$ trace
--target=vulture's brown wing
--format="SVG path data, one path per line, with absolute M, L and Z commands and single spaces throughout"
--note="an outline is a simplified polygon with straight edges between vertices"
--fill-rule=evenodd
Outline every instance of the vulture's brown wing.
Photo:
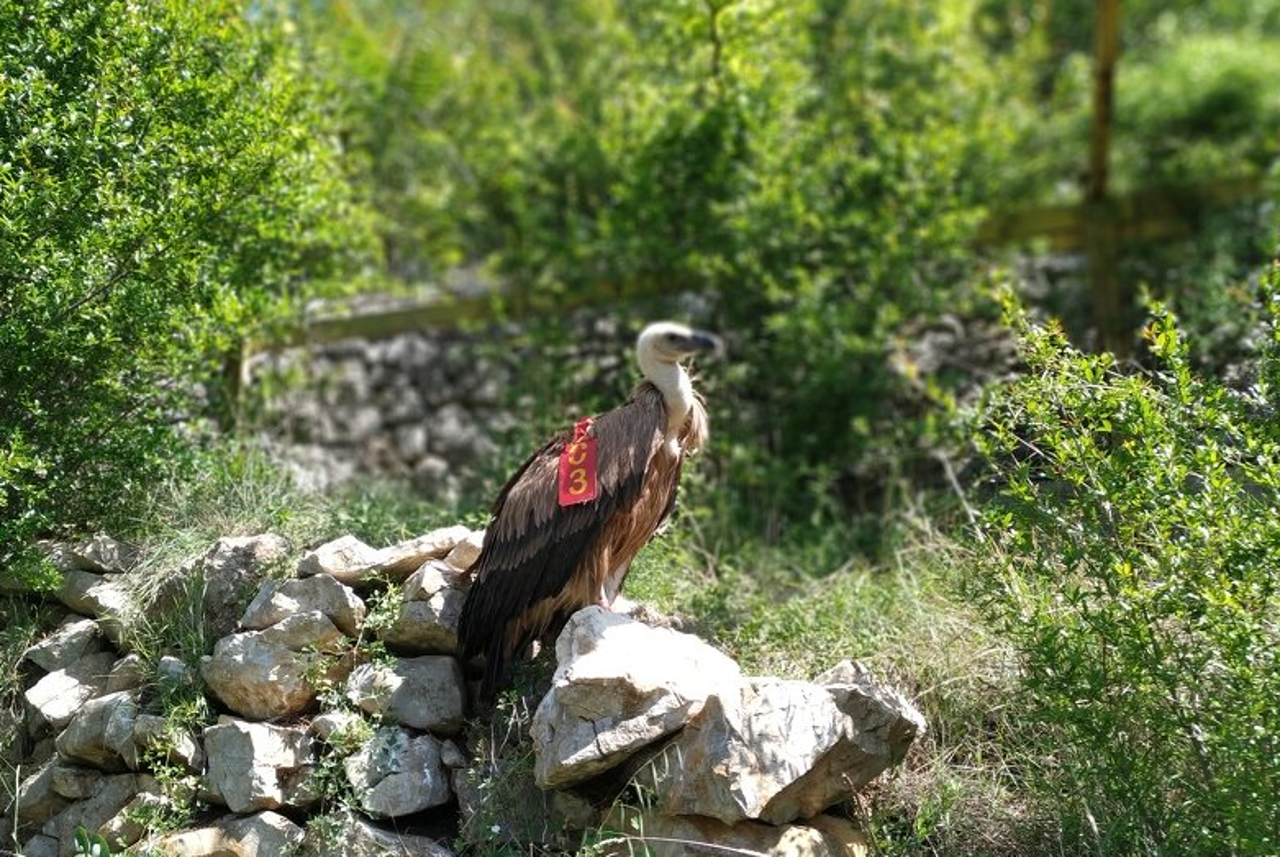
M 559 595 L 581 569 L 612 515 L 630 508 L 639 497 L 648 463 L 663 441 L 667 418 L 663 396 L 651 383 L 640 384 L 627 403 L 596 418 L 598 498 L 590 502 L 566 507 L 559 506 L 557 480 L 560 453 L 570 434 L 559 435 L 534 454 L 507 483 L 496 500 L 481 553 L 472 568 L 472 583 L 459 622 L 459 643 L 464 663 L 482 652 L 487 659 L 481 695 L 489 699 L 503 680 L 508 660 L 528 644 L 567 619 L 567 614 L 546 616 L 533 608 Z

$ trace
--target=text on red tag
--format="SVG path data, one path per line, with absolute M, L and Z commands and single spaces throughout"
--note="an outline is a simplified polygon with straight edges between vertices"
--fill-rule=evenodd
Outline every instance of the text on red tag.
M 597 460 L 596 437 L 588 433 L 594 420 L 588 416 L 575 425 L 573 439 L 562 448 L 559 461 L 559 505 L 565 507 L 595 500 L 598 491 L 597 478 Z

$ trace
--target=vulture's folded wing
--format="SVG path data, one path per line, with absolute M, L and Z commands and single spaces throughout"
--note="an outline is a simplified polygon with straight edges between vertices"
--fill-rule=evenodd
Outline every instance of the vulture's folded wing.
M 572 435 L 562 433 L 533 455 L 512 477 L 497 497 L 481 553 L 471 570 L 472 582 L 459 624 L 459 643 L 464 662 L 482 652 L 486 657 L 485 696 L 500 679 L 507 661 L 520 649 L 546 632 L 554 619 L 533 608 L 557 596 L 570 585 L 612 516 L 631 507 L 640 495 L 649 463 L 663 441 L 667 419 L 662 394 L 649 383 L 641 384 L 627 403 L 596 418 L 592 429 L 596 438 L 598 496 L 591 502 L 561 507 L 558 498 L 559 454 Z

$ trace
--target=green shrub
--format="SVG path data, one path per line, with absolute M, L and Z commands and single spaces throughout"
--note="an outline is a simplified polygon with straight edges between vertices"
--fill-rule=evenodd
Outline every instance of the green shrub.
M 1061 797 L 1067 834 L 1081 850 L 1102 854 L 1275 854 L 1280 820 L 1280 688 L 1277 575 L 1280 559 L 1280 434 L 1273 415 L 1277 401 L 1275 340 L 1256 394 L 1241 397 L 1195 374 L 1172 314 L 1158 307 L 1145 335 L 1158 366 L 1149 374 L 1122 374 L 1109 355 L 1084 355 L 1069 347 L 1057 326 L 1036 326 L 1016 315 L 1027 375 L 994 398 L 976 441 L 998 471 L 1000 491 L 985 513 L 981 548 L 991 559 L 978 565 L 968 586 L 1021 656 L 1023 694 L 1032 718 L 1024 728 L 1045 727 L 1047 764 L 1030 765 L 1028 773 Z
M 1280 40 L 1232 35 L 1185 36 L 1144 63 L 1120 64 L 1117 86 L 1115 170 L 1140 185 L 1265 173 L 1276 156 L 1275 138 L 1280 131 Z
M 171 0 L 68 2 L 39 0 L 0 5 L 0 281 L 0 538 L 0 561 L 32 537 L 66 526 L 99 526 L 144 492 L 154 467 L 177 456 L 199 430 L 199 418 L 226 412 L 220 363 L 249 325 L 265 324 L 290 299 L 351 270 L 362 254 L 363 222 L 352 205 L 316 94 L 302 81 L 281 30 L 259 12 L 246 20 L 235 2 L 188 3 Z
M 362 179 L 392 221 L 382 224 L 386 240 L 418 258 L 402 256 L 396 273 L 438 272 L 461 259 L 501 272 L 520 298 L 535 297 L 547 304 L 643 289 L 703 291 L 720 295 L 697 306 L 697 320 L 729 333 L 732 367 L 706 368 L 724 486 L 739 486 L 733 512 L 753 513 L 753 526 L 775 530 L 831 502 L 833 484 L 859 474 L 874 496 L 927 428 L 892 407 L 904 384 L 886 365 L 903 320 L 968 306 L 973 274 L 967 247 L 987 178 L 1008 137 L 999 102 L 1003 73 L 984 59 L 970 17 L 979 2 L 919 4 L 910 0 L 718 2 L 473 4 L 440 0 L 430 5 L 430 25 L 414 27 L 415 13 L 387 7 L 380 15 L 352 2 L 323 3 L 304 19 L 330 74 L 343 79 L 353 108 L 351 138 L 368 168 Z M 636 327 L 639 314 L 688 316 L 690 304 L 666 298 L 614 307 L 623 331 Z M 552 402 L 579 377 L 577 371 L 516 381 Z M 635 369 L 628 360 L 601 387 L 626 389 Z M 562 322 L 544 327 L 548 347 L 564 345 Z M 395 44 L 390 58 L 370 46 Z

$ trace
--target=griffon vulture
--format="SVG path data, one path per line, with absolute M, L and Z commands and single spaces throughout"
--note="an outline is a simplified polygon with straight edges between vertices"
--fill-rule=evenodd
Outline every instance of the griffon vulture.
M 637 338 L 637 358 L 644 378 L 626 403 L 556 436 L 530 457 L 508 481 L 495 501 L 481 552 L 471 569 L 472 583 L 461 614 L 458 632 L 462 661 L 484 655 L 481 699 L 490 700 L 505 681 L 509 662 L 534 641 L 558 633 L 573 612 L 595 603 L 610 608 L 621 589 L 632 560 L 674 509 L 680 470 L 686 456 L 697 451 L 707 441 L 706 411 L 680 361 L 695 354 L 720 352 L 720 338 L 676 323 L 661 322 L 648 325 Z

